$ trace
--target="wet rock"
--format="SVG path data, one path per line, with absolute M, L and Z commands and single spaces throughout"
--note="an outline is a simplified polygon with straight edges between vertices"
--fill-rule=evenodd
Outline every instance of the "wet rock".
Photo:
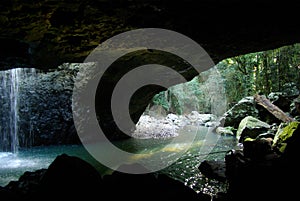
M 225 173 L 226 169 L 225 161 L 221 161 L 219 160 L 217 161 L 213 160 L 207 161 L 209 160 L 204 160 L 199 166 L 198 168 L 201 172 L 204 175 L 208 178 L 215 179 L 223 182 L 226 181 L 226 177 Z
M 76 74 L 80 68 L 84 68 L 85 64 L 64 64 L 55 71 L 52 71 L 45 73 L 37 71 L 35 75 L 24 77 L 26 78 L 20 80 L 20 87 L 18 101 L 19 99 L 18 108 L 18 117 L 19 115 L 18 125 L 19 145 L 22 147 L 26 147 L 46 145 L 71 144 L 76 144 L 80 143 L 77 133 L 74 126 L 72 110 L 72 96 L 74 81 Z

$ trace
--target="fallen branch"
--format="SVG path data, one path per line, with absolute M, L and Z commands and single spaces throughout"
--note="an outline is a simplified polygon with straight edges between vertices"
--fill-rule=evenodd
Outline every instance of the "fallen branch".
M 271 102 L 271 101 L 264 96 L 262 95 L 255 94 L 254 96 L 254 100 L 260 105 L 264 107 L 266 109 L 277 118 L 282 121 L 287 123 L 290 122 L 294 121 L 296 120 L 289 116 L 283 111 L 278 107 L 272 103 Z

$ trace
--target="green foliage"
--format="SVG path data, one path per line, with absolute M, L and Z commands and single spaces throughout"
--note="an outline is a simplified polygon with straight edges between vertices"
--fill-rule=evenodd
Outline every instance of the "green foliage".
M 174 86 L 165 91 L 158 94 L 153 98 L 153 104 L 160 105 L 168 112 L 180 114 L 194 110 L 200 111 L 202 113 L 211 113 L 212 107 L 211 103 L 218 100 L 223 95 L 217 95 L 217 93 L 226 93 L 226 104 L 226 109 L 246 96 L 251 96 L 257 93 L 268 95 L 271 92 L 281 92 L 292 91 L 297 92 L 300 87 L 300 44 L 293 44 L 295 45 L 285 46 L 275 49 L 247 54 L 225 59 L 218 63 L 213 71 L 210 70 L 202 73 L 189 82 Z M 215 74 L 220 73 L 222 80 Z M 222 91 L 222 86 L 225 90 L 225 92 Z M 220 107 L 224 107 L 222 103 Z
M 219 106 L 223 107 L 223 102 L 227 101 L 222 98 L 217 98 L 220 96 L 225 96 L 223 88 L 222 77 L 215 71 L 217 71 L 216 67 L 211 69 L 202 73 L 191 80 L 191 81 L 173 86 L 169 88 L 165 91 L 159 93 L 154 96 L 150 105 L 157 105 L 161 106 L 165 109 L 167 113 L 182 114 L 187 114 L 193 111 L 199 111 L 202 113 L 210 113 L 220 115 L 216 113 L 220 110 Z M 221 102 L 219 105 L 219 100 Z
M 217 66 L 225 80 L 225 86 L 229 103 L 234 103 L 246 96 L 250 96 L 256 93 L 267 94 L 271 92 L 279 92 L 286 91 L 289 86 L 295 86 L 298 90 L 300 86 L 300 72 L 299 68 L 300 62 L 300 44 L 293 44 L 295 45 L 286 46 L 272 50 L 270 50 L 242 55 L 226 59 L 217 64 Z
M 166 91 L 163 91 L 159 93 L 154 96 L 152 101 L 153 103 L 153 105 L 160 105 L 167 111 L 168 111 L 170 107 L 169 103 L 165 94 L 166 94 Z

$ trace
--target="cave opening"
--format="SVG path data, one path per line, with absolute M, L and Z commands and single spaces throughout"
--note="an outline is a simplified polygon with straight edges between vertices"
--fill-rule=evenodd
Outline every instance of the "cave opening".
M 211 179 L 208 183 L 198 169 L 200 163 L 205 160 L 222 160 L 227 152 L 233 148 L 240 148 L 241 144 L 237 141 L 236 136 L 240 121 L 245 117 L 250 115 L 262 120 L 271 126 L 264 133 L 274 137 L 275 133 L 281 122 L 270 113 L 262 108 L 258 108 L 250 97 L 256 94 L 264 95 L 288 114 L 297 119 L 299 115 L 294 101 L 299 95 L 299 49 L 299 44 L 294 44 L 276 49 L 242 55 L 225 59 L 209 70 L 202 73 L 195 77 L 189 82 L 176 85 L 161 91 L 153 96 L 140 117 L 132 134 L 132 138 L 118 141 L 114 144 L 125 151 L 140 154 L 130 158 L 131 162 L 149 159 L 162 151 L 171 155 L 178 152 L 182 152 L 179 160 L 171 160 L 167 167 L 159 172 L 181 181 L 196 191 L 213 195 L 218 192 L 226 190 L 227 184 Z M 72 110 L 72 95 L 75 78 L 80 68 L 85 68 L 92 64 L 84 63 L 65 63 L 55 70 L 43 72 L 33 68 L 15 68 L 11 70 L 1 71 L 1 123 L 1 185 L 5 186 L 12 180 L 16 180 L 26 171 L 32 171 L 42 168 L 47 168 L 54 158 L 62 153 L 79 156 L 90 162 L 106 175 L 111 171 L 91 157 L 81 145 L 74 126 Z M 197 133 L 192 140 L 192 144 L 177 143 L 175 139 L 179 136 L 191 135 Z M 238 105 L 235 110 L 231 109 Z

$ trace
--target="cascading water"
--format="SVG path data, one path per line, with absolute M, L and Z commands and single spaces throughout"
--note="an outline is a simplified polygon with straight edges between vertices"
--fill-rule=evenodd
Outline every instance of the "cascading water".
M 4 152 L 8 152 L 17 153 L 19 144 L 18 127 L 18 123 L 19 117 L 18 113 L 19 105 L 19 95 L 20 83 L 26 78 L 30 76 L 34 76 L 36 73 L 34 68 L 16 68 L 11 70 L 1 71 L 0 74 L 0 103 L 1 107 L 0 114 L 0 151 Z

